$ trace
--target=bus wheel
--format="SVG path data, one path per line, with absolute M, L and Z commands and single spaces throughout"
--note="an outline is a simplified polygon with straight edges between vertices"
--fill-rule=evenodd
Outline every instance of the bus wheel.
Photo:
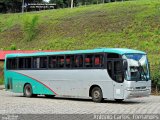
M 124 99 L 115 99 L 115 101 L 119 103 L 123 102 Z
M 93 101 L 96 102 L 101 102 L 103 99 L 102 90 L 98 87 L 94 87 L 92 90 L 91 94 L 92 98 Z
M 32 90 L 32 88 L 30 84 L 26 84 L 24 87 L 24 96 L 26 97 L 30 97 L 34 96 Z

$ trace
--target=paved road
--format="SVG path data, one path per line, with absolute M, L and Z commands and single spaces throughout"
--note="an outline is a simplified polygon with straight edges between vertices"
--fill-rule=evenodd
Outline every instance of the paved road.
M 26 98 L 21 95 L 23 94 L 17 94 L 9 92 L 4 90 L 0 90 L 0 113 L 3 114 L 43 114 L 50 114 L 54 113 L 59 114 L 91 114 L 89 113 L 98 114 L 117 114 L 115 113 L 122 114 L 129 114 L 127 113 L 134 114 L 155 114 L 159 113 L 160 115 L 160 96 L 152 96 L 144 98 L 138 98 L 124 101 L 123 103 L 117 103 L 114 101 L 107 101 L 107 100 L 102 103 L 95 103 L 93 102 L 89 99 L 82 99 L 56 98 L 46 98 L 42 96 L 35 98 Z

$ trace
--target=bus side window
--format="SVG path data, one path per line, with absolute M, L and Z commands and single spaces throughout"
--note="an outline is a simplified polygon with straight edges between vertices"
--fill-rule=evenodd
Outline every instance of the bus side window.
M 85 55 L 85 67 L 93 67 L 93 55 Z
M 70 62 L 71 64 L 71 60 L 70 56 L 66 56 L 66 67 L 68 68 L 72 67 L 71 66 Z
M 40 57 L 40 68 L 47 68 L 47 57 Z
M 73 66 L 78 67 L 83 67 L 83 55 L 75 55 L 75 60 L 74 61 L 75 65 Z
M 102 67 L 103 65 L 103 55 L 95 55 L 94 60 L 94 67 Z
M 58 68 L 64 68 L 64 56 L 59 56 L 57 57 L 58 59 Z
M 74 56 L 72 55 L 66 55 L 66 68 L 73 68 L 74 58 Z
M 49 68 L 56 68 L 57 63 L 57 59 L 56 56 L 51 56 L 53 57 L 49 57 Z
M 111 61 L 107 61 L 107 67 L 108 73 L 112 80 L 113 80 L 117 82 L 123 82 L 124 78 L 122 66 L 122 63 L 120 59 L 120 61 L 116 61 L 112 60 Z
M 19 69 L 23 69 L 24 67 L 24 58 L 19 58 L 18 60 L 19 62 L 18 67 Z
M 31 58 L 19 58 L 18 61 L 19 65 L 18 63 L 18 69 L 26 69 L 31 68 Z
M 35 57 L 34 59 L 33 57 L 33 68 L 40 68 L 40 58 L 39 57 Z
M 17 69 L 17 59 L 15 58 L 9 58 L 11 59 L 7 59 L 7 69 Z
M 115 81 L 120 82 L 122 82 L 124 78 L 123 77 L 123 73 L 122 62 L 120 61 L 115 61 L 114 64 L 114 74 L 115 78 L 114 76 L 115 80 Z
M 25 63 L 24 68 L 28 69 L 26 68 L 31 68 L 31 58 L 25 58 L 24 61 L 24 65 Z

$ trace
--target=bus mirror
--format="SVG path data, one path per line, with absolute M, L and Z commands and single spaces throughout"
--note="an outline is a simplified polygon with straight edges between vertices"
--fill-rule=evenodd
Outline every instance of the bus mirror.
M 124 70 L 127 70 L 128 66 L 127 60 L 124 60 L 123 62 L 123 66 Z

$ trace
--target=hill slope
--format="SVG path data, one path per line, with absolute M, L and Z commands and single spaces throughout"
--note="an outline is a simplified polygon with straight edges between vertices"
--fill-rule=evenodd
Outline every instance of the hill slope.
M 59 50 L 78 49 L 86 49 L 104 47 L 117 47 L 130 48 L 137 49 L 145 51 L 149 54 L 149 58 L 151 62 L 152 69 L 159 64 L 160 52 L 160 0 L 134 0 L 136 1 L 124 2 L 110 3 L 106 4 L 94 5 L 83 7 L 76 8 L 72 9 L 63 9 L 47 11 L 37 12 L 23 14 L 12 14 L 0 15 L 0 48 L 5 49 L 15 49 L 13 48 L 22 49 L 55 49 Z

